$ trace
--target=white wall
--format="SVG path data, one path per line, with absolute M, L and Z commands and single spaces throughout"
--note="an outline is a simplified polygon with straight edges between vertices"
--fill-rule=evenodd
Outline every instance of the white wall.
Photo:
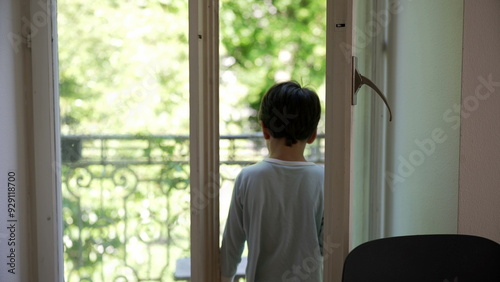
M 25 77 L 23 44 L 18 44 L 18 36 L 21 32 L 21 6 L 20 1 L 0 1 L 0 8 L 0 151 L 0 281 L 14 282 L 19 281 L 33 281 L 29 277 L 30 272 L 29 259 L 33 253 L 29 252 L 29 241 L 28 237 L 30 224 L 28 197 L 29 174 L 27 160 L 26 126 L 27 118 L 25 109 L 26 97 Z M 15 191 L 11 190 L 14 186 L 10 184 L 11 192 L 15 192 L 15 196 L 10 198 L 15 200 L 10 207 L 16 210 L 11 214 L 15 217 L 10 217 L 12 210 L 8 211 L 8 175 L 10 171 L 15 173 Z M 13 254 L 16 258 L 7 258 Z M 9 222 L 8 220 L 18 220 Z
M 465 1 L 464 26 L 464 44 L 463 57 L 461 135 L 460 158 L 460 184 L 458 229 L 459 233 L 472 234 L 490 238 L 500 243 L 500 50 L 500 0 L 482 0 L 480 1 Z
M 400 5 L 389 24 L 388 67 L 388 96 L 394 112 L 394 120 L 388 127 L 388 158 L 386 202 L 387 213 L 386 226 L 386 236 L 432 233 L 457 233 L 459 129 L 458 125 L 446 115 L 447 111 L 460 104 L 463 13 L 463 0 L 423 0 L 419 1 L 403 0 L 392 2 Z

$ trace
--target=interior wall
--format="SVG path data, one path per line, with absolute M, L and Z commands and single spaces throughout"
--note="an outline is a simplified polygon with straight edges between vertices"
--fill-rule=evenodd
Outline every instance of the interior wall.
M 459 233 L 478 235 L 492 239 L 500 243 L 500 106 L 500 0 L 483 0 L 481 1 L 465 1 L 464 22 L 464 42 L 463 59 L 461 123 L 459 211 L 458 226 Z
M 29 265 L 30 254 L 29 249 L 29 213 L 28 194 L 29 176 L 26 147 L 27 148 L 25 127 L 27 120 L 25 108 L 27 87 L 24 82 L 25 74 L 24 68 L 25 44 L 21 38 L 21 33 L 27 31 L 26 25 L 23 30 L 22 1 L 0 1 L 0 8 L 0 108 L 0 255 L 0 281 L 34 281 L 29 276 L 32 272 Z
M 388 125 L 388 149 L 386 179 L 386 236 L 434 233 L 457 233 L 458 180 L 459 166 L 459 134 L 460 120 L 454 119 L 454 107 L 460 104 L 463 19 L 463 1 L 455 0 L 444 0 L 440 1 L 426 0 L 418 1 L 402 0 L 391 2 L 393 14 L 389 22 L 387 54 L 388 58 L 388 76 L 387 81 L 389 101 L 394 112 L 393 122 Z

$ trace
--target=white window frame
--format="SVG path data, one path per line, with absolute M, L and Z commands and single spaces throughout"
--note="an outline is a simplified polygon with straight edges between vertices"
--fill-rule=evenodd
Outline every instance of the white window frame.
M 192 281 L 216 281 L 220 280 L 219 267 L 219 112 L 219 35 L 218 0 L 189 0 L 190 30 L 190 139 L 191 161 L 191 269 Z M 33 238 L 36 254 L 33 258 L 37 281 L 63 281 L 62 210 L 59 139 L 57 45 L 56 0 L 23 0 L 29 3 L 31 19 L 45 14 L 47 23 L 37 28 L 37 34 L 31 38 L 32 57 L 31 61 L 33 98 L 32 171 L 35 207 L 34 211 Z M 326 121 L 325 154 L 331 158 L 325 158 L 325 170 L 333 173 L 325 173 L 325 240 L 334 251 L 325 249 L 324 272 L 325 281 L 340 281 L 344 258 L 348 255 L 350 244 L 350 204 L 351 198 L 350 183 L 351 163 L 352 109 L 349 96 L 344 94 L 351 92 L 351 74 L 345 66 L 350 66 L 351 62 L 337 63 L 345 59 L 341 44 L 352 44 L 352 34 L 336 24 L 352 25 L 352 0 L 327 0 L 327 32 L 327 51 L 326 98 Z
M 332 173 L 325 173 L 325 222 L 324 241 L 325 239 L 324 281 L 342 281 L 343 262 L 353 247 L 353 207 L 351 206 L 354 201 L 353 181 L 353 168 L 354 109 L 351 101 L 352 85 L 354 69 L 352 57 L 356 48 L 354 39 L 355 25 L 355 0 L 327 0 L 327 4 L 326 101 L 325 170 Z M 385 199 L 385 185 L 384 180 L 386 123 L 380 121 L 380 117 L 385 118 L 383 105 L 372 98 L 371 108 L 376 117 L 371 119 L 372 132 L 370 136 L 372 150 L 369 158 L 371 174 L 370 184 L 371 188 L 368 224 L 368 239 L 384 237 Z M 383 44 L 385 31 L 380 35 L 376 36 L 371 48 L 367 51 L 371 53 L 376 66 L 368 76 L 373 77 L 377 84 L 384 89 L 384 76 L 379 74 L 385 72 L 384 57 L 380 48 Z M 378 11 L 386 8 L 386 1 L 374 1 L 373 5 Z M 331 259 L 327 257 L 332 250 Z
M 352 46 L 352 26 L 353 22 L 352 13 L 352 0 L 327 0 L 326 88 L 325 143 L 325 172 L 325 184 L 324 199 L 325 203 L 324 228 L 324 281 L 341 281 L 344 260 L 350 249 L 351 228 L 350 205 L 352 196 L 351 186 L 352 173 L 351 169 L 352 150 L 351 146 L 353 115 L 350 93 L 352 92 L 352 65 L 351 54 L 346 54 L 346 46 Z
M 191 198 L 196 200 L 191 200 L 191 269 L 192 281 L 219 280 L 219 195 L 219 141 L 218 118 L 219 67 L 218 32 L 219 27 L 218 11 L 219 5 L 217 0 L 193 0 L 189 2 L 190 26 L 190 104 Z M 28 40 L 31 50 L 31 78 L 33 110 L 32 134 L 29 142 L 33 147 L 33 153 L 30 157 L 31 166 L 30 177 L 33 181 L 34 204 L 32 229 L 32 251 L 36 253 L 31 262 L 37 281 L 64 281 L 64 269 L 62 234 L 62 205 L 60 167 L 59 96 L 58 85 L 56 0 L 24 0 L 29 9 L 30 19 L 40 19 L 40 24 L 36 26 Z
M 219 262 L 219 126 L 219 20 L 218 15 L 219 5 L 218 0 L 190 0 L 189 5 L 189 31 L 190 101 L 190 176 L 191 198 L 191 281 L 220 281 Z
M 29 8 L 29 17 L 32 28 L 31 33 L 27 40 L 28 47 L 31 48 L 31 74 L 26 75 L 28 83 L 31 76 L 32 98 L 32 127 L 27 129 L 33 133 L 28 134 L 28 143 L 33 149 L 29 160 L 31 164 L 29 174 L 31 179 L 34 208 L 31 215 L 31 254 L 37 253 L 31 257 L 32 270 L 36 273 L 32 276 L 39 281 L 64 281 L 63 260 L 62 227 L 62 204 L 60 174 L 59 115 L 57 44 L 56 0 L 24 0 L 24 6 Z
M 191 163 L 191 196 L 192 202 L 191 211 L 191 269 L 192 281 L 219 281 L 219 251 L 218 247 L 219 223 L 218 168 L 219 164 L 218 143 L 218 74 L 219 70 L 218 35 L 218 12 L 219 6 L 217 0 L 195 0 L 190 2 L 190 79 Z M 327 51 L 326 98 L 326 128 L 332 128 L 336 130 L 326 130 L 325 155 L 338 157 L 325 158 L 325 170 L 333 173 L 325 173 L 325 217 L 324 236 L 327 246 L 323 252 L 330 257 L 324 259 L 324 281 L 341 281 L 343 262 L 349 251 L 351 227 L 350 219 L 351 183 L 351 163 L 352 109 L 350 96 L 345 94 L 352 92 L 352 75 L 346 66 L 350 66 L 351 62 L 336 63 L 346 59 L 341 49 L 345 43 L 352 45 L 352 33 L 346 31 L 351 29 L 334 27 L 338 23 L 344 23 L 347 27 L 352 26 L 352 2 L 343 0 L 327 0 L 327 28 L 327 37 Z M 198 208 L 192 200 L 201 197 L 205 201 L 203 210 Z

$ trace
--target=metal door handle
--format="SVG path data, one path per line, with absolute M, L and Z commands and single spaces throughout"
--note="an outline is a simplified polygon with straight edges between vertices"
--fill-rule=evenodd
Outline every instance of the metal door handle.
M 386 97 L 385 96 L 377 86 L 369 79 L 359 73 L 356 68 L 356 57 L 353 57 L 353 63 L 352 61 L 353 71 L 353 88 L 352 101 L 352 105 L 356 105 L 357 103 L 357 93 L 359 89 L 360 89 L 362 85 L 366 85 L 373 89 L 382 99 L 387 108 L 389 112 L 389 121 L 392 121 L 392 111 L 390 107 Z

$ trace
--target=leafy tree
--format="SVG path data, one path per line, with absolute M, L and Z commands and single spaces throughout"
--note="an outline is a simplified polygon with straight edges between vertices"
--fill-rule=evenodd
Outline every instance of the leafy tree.
M 188 1 L 150 0 L 125 1 L 107 0 L 101 1 L 63 0 L 58 2 L 60 83 L 62 133 L 67 134 L 117 134 L 121 133 L 162 134 L 187 134 L 188 122 Z M 240 133 L 256 130 L 256 123 L 248 124 L 248 116 L 254 116 L 261 96 L 276 80 L 291 78 L 317 89 L 323 84 L 325 69 L 325 1 L 313 0 L 293 1 L 289 0 L 241 1 L 221 0 L 220 14 L 221 42 L 221 106 L 226 105 L 228 110 L 222 112 L 222 133 Z M 227 81 L 228 74 L 236 83 Z
M 326 64 L 325 60 L 326 48 L 326 1 L 316 0 L 267 0 L 263 1 L 243 0 L 239 1 L 221 0 L 220 21 L 222 52 L 222 71 L 233 71 L 237 80 L 248 88 L 248 92 L 239 102 L 252 108 L 256 112 L 262 96 L 268 88 L 278 80 L 293 79 L 312 88 L 317 90 L 324 82 Z M 221 93 L 222 97 L 231 94 Z M 254 119 L 253 128 L 257 127 Z
M 125 1 L 107 0 L 101 1 L 63 0 L 58 2 L 58 30 L 62 133 L 78 134 L 163 133 L 187 134 L 188 114 L 187 108 L 188 94 L 188 17 L 187 1 Z

